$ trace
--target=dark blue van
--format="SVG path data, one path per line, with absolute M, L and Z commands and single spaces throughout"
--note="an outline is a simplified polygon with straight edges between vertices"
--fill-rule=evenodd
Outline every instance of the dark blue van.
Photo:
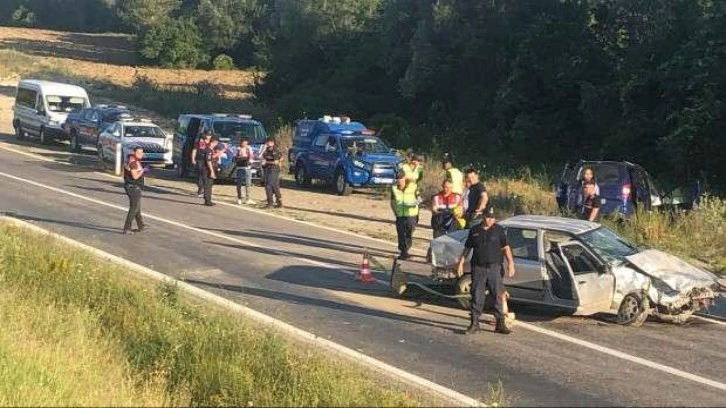
M 290 173 L 295 175 L 296 184 L 301 187 L 310 185 L 312 180 L 321 180 L 332 183 L 336 193 L 340 195 L 349 195 L 354 188 L 367 187 L 380 187 L 389 186 L 395 183 L 397 166 L 402 158 L 371 130 L 361 123 L 353 121 L 346 117 L 326 116 L 317 120 L 304 119 L 297 121 L 293 141 L 293 145 L 288 154 Z

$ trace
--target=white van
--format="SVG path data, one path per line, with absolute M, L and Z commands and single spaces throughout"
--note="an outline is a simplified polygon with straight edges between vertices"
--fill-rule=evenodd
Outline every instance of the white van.
M 14 116 L 13 125 L 17 137 L 22 138 L 30 135 L 37 136 L 42 144 L 48 143 L 52 140 L 65 138 L 65 133 L 62 128 L 67 116 L 70 112 L 91 106 L 85 88 L 73 85 L 41 80 L 28 79 L 19 81 L 15 103 L 13 107 Z

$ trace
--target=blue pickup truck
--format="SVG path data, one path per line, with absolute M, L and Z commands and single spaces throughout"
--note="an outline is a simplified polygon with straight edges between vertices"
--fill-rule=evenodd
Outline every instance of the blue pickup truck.
M 312 180 L 320 180 L 332 182 L 335 192 L 340 195 L 349 195 L 355 187 L 383 187 L 395 184 L 397 166 L 401 159 L 391 148 L 372 131 L 362 124 L 345 117 L 326 116 L 317 120 L 304 119 L 297 121 L 292 146 L 288 153 L 289 165 L 289 173 L 294 174 L 296 184 L 301 187 L 310 185 Z

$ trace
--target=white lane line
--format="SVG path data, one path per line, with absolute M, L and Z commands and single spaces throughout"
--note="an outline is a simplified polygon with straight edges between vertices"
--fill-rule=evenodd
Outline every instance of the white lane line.
M 355 237 L 382 244 L 395 248 L 397 244 L 391 241 L 371 237 L 364 235 L 319 224 L 259 210 L 247 207 L 238 206 L 221 201 L 220 204 L 237 208 L 246 211 L 258 214 L 296 223 L 320 229 Z M 8 146 L 7 144 L 0 142 L 0 149 L 15 153 L 47 162 L 52 162 L 72 166 L 77 166 L 75 164 L 54 159 L 44 157 L 34 153 L 22 151 Z M 104 172 L 94 171 L 93 173 L 114 179 L 119 180 L 121 176 L 115 176 Z M 151 186 L 151 187 L 179 194 L 178 191 L 162 186 Z M 421 250 L 412 247 L 412 252 L 422 254 Z M 71 156 L 75 154 L 64 152 Z
M 354 360 L 369 368 L 385 373 L 394 378 L 423 389 L 432 391 L 440 397 L 448 399 L 457 404 L 476 407 L 487 405 L 475 399 L 425 379 L 354 350 L 301 329 L 270 316 L 164 274 L 101 250 L 27 222 L 13 218 L 4 216 L 0 218 L 42 234 L 47 234 L 54 238 L 83 250 L 87 251 L 100 258 L 117 264 L 160 282 L 171 282 L 178 286 L 182 291 L 229 309 L 304 341 L 310 342 L 324 349 L 335 351 L 346 357 Z
M 522 328 L 608 355 L 636 364 L 640 365 L 684 379 L 721 390 L 726 392 L 726 384 L 648 360 L 593 343 L 530 324 L 518 320 L 517 325 Z M 30 180 L 25 179 L 2 172 L 0 172 L 0 176 L 63 194 L 94 203 L 123 211 L 128 210 L 123 207 L 67 191 Z M 181 228 L 233 242 L 256 248 L 266 248 L 240 239 L 201 229 L 153 215 L 144 215 L 149 218 Z M 279 255 L 293 258 L 309 264 L 329 268 L 338 269 L 333 265 L 317 261 L 294 257 L 278 251 Z M 386 281 L 376 280 L 378 284 L 387 285 Z M 350 273 L 348 270 L 343 272 Z

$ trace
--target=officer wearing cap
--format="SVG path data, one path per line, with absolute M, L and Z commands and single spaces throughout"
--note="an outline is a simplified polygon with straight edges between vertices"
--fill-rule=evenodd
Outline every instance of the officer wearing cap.
M 208 130 L 204 131 L 192 150 L 191 156 L 192 164 L 197 167 L 198 178 L 197 179 L 198 188 L 197 192 L 197 196 L 202 197 L 203 195 L 207 172 L 208 172 L 205 160 L 205 152 L 207 147 L 210 143 L 212 138 L 212 133 Z
M 472 281 L 471 292 L 472 296 L 471 307 L 471 322 L 465 333 L 472 334 L 479 331 L 479 319 L 483 311 L 485 288 L 495 299 L 496 332 L 504 334 L 511 333 L 505 324 L 504 307 L 503 302 L 505 290 L 503 283 L 503 262 L 505 255 L 508 267 L 507 276 L 511 278 L 516 274 L 511 250 L 503 227 L 496 223 L 494 208 L 490 204 L 485 208 L 483 222 L 471 228 L 465 244 L 465 248 L 459 260 L 457 271 L 458 276 L 463 276 L 464 262 L 472 251 L 471 268 Z

